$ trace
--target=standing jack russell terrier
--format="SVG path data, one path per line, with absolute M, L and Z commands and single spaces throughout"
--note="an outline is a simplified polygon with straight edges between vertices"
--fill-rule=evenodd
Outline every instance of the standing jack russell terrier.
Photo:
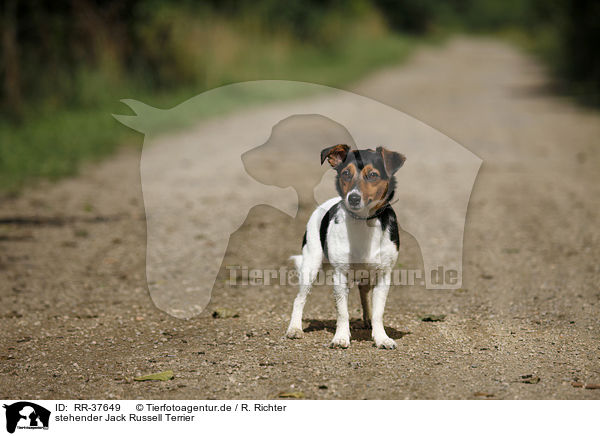
M 326 160 L 337 171 L 336 186 L 339 196 L 326 201 L 315 210 L 309 219 L 303 242 L 302 255 L 292 256 L 299 273 L 299 291 L 294 303 L 290 324 L 286 336 L 293 339 L 302 337 L 302 314 L 307 296 L 325 258 L 333 268 L 334 293 L 337 311 L 336 331 L 330 346 L 346 348 L 350 345 L 350 331 L 348 307 L 348 295 L 352 280 L 348 277 L 352 267 L 369 270 L 369 278 L 358 280 L 365 325 L 372 327 L 372 336 L 377 347 L 388 349 L 396 348 L 396 342 L 386 335 L 383 323 L 383 312 L 390 284 L 392 269 L 396 262 L 399 248 L 399 236 L 396 216 L 389 202 L 393 198 L 396 182 L 394 174 L 405 163 L 405 156 L 378 146 L 376 150 L 352 150 L 344 143 L 324 149 L 321 153 L 321 165 Z M 369 297 L 372 290 L 372 308 Z M 369 280 L 373 274 L 376 280 Z

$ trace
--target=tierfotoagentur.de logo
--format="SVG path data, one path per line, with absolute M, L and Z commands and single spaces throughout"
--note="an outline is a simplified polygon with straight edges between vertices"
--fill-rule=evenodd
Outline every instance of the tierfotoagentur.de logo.
M 48 429 L 51 412 L 43 407 L 31 402 L 21 401 L 8 405 L 4 404 L 6 419 L 6 429 L 10 434 L 14 433 L 16 429 L 25 429 L 29 430 L 34 429 Z

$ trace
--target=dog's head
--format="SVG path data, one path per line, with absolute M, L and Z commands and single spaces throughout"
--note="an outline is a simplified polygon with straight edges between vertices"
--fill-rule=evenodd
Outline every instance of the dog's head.
M 344 144 L 339 144 L 322 150 L 321 155 L 321 165 L 326 160 L 337 171 L 336 188 L 343 200 L 346 208 L 356 215 L 366 217 L 375 213 L 391 199 L 396 183 L 394 175 L 399 168 L 403 165 L 406 159 L 404 155 L 388 150 L 383 147 L 377 147 L 375 151 L 371 149 L 363 150 L 350 150 L 350 147 Z

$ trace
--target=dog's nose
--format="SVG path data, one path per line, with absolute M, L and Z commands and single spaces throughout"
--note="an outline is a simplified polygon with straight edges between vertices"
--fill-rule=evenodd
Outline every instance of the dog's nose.
M 360 205 L 361 200 L 361 196 L 355 193 L 353 193 L 348 196 L 348 202 L 351 207 L 356 207 Z

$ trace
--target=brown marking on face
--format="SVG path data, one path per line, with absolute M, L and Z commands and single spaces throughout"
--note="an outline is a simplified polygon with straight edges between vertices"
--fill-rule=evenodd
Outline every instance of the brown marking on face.
M 352 162 L 345 167 L 340 170 L 338 180 L 340 190 L 342 194 L 343 198 L 345 198 L 354 186 L 357 173 L 356 165 Z
M 370 164 L 367 164 L 362 170 L 359 178 L 358 179 L 358 187 L 362 195 L 363 201 L 365 205 L 373 204 L 372 212 L 382 207 L 384 203 L 381 201 L 386 197 L 389 181 L 382 178 L 382 176 L 379 171 Z

